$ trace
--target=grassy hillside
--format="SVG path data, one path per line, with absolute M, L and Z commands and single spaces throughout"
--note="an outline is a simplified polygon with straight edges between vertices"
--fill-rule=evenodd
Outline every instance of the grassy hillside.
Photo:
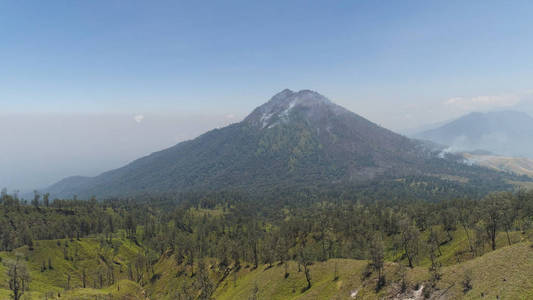
M 314 264 L 311 268 L 312 277 L 315 282 L 310 290 L 302 293 L 300 289 L 306 285 L 302 273 L 297 272 L 295 264 L 291 264 L 291 275 L 295 275 L 292 280 L 283 278 L 283 271 L 281 266 L 266 270 L 259 268 L 258 270 L 241 272 L 241 278 L 234 283 L 230 280 L 222 285 L 215 295 L 217 299 L 249 299 L 254 293 L 254 288 L 257 287 L 257 299 L 379 299 L 383 297 L 390 299 L 398 298 L 403 299 L 408 298 L 423 299 L 426 295 L 433 299 L 479 299 L 483 298 L 496 299 L 531 299 L 533 295 L 533 250 L 529 244 L 525 242 L 503 247 L 495 251 L 465 262 L 445 267 L 441 271 L 443 276 L 434 289 L 430 288 L 428 268 L 418 266 L 413 269 L 403 268 L 397 263 L 386 263 L 386 272 L 387 284 L 380 292 L 375 290 L 376 280 L 373 276 L 361 282 L 361 273 L 367 262 L 354 260 L 331 260 L 327 262 Z M 465 292 L 463 284 L 467 272 L 471 275 L 471 289 Z M 335 262 L 339 267 L 339 278 L 334 280 L 333 272 Z M 405 272 L 406 290 L 401 292 L 402 272 Z
M 17 256 L 26 263 L 31 278 L 30 290 L 24 294 L 30 299 L 43 299 L 47 296 L 49 297 L 61 295 L 61 299 L 83 299 L 92 295 L 94 300 L 94 295 L 138 295 L 140 291 L 137 284 L 128 280 L 127 266 L 142 252 L 141 248 L 129 240 L 121 238 L 114 238 L 111 242 L 95 238 L 85 238 L 78 240 L 68 240 L 70 239 L 37 241 L 32 251 L 26 246 L 10 252 L 0 252 L 3 263 L 9 260 L 16 260 Z M 6 268 L 5 264 L 0 264 L 0 296 L 9 295 L 7 281 Z M 105 285 L 109 285 L 111 276 L 114 277 L 114 285 L 104 289 L 99 289 L 100 275 L 102 275 Z M 83 272 L 86 277 L 86 289 L 82 289 Z M 69 284 L 69 290 L 65 292 Z M 112 268 L 113 275 L 110 274 Z M 68 278 L 70 274 L 70 284 Z
M 485 254 L 479 257 L 473 258 L 464 252 L 469 248 L 464 232 L 458 230 L 453 233 L 453 239 L 442 246 L 439 261 L 443 266 L 440 272 L 441 278 L 433 288 L 430 283 L 429 258 L 419 261 L 418 266 L 412 269 L 405 267 L 403 260 L 385 263 L 385 275 L 387 282 L 383 288 L 376 291 L 377 280 L 375 273 L 363 279 L 362 273 L 368 262 L 363 260 L 341 259 L 333 259 L 323 262 L 315 262 L 310 267 L 312 287 L 306 291 L 307 284 L 303 270 L 298 271 L 298 263 L 290 261 L 287 268 L 283 264 L 261 265 L 256 269 L 249 265 L 244 265 L 234 273 L 234 266 L 228 267 L 225 273 L 219 270 L 215 260 L 206 261 L 210 277 L 215 289 L 214 299 L 376 299 L 403 299 L 407 298 L 423 299 L 424 295 L 434 299 L 478 299 L 485 295 L 505 297 L 502 299 L 527 299 L 533 294 L 533 283 L 530 279 L 533 275 L 533 250 L 528 242 L 524 242 L 525 236 L 517 232 L 511 234 L 512 241 L 517 243 L 507 247 L 506 238 L 503 234 L 497 237 L 499 249 Z M 190 277 L 190 268 L 177 264 L 174 255 L 167 254 L 157 263 L 155 269 L 155 279 L 147 288 L 152 299 L 178 299 L 188 293 L 198 295 L 194 290 L 194 277 Z M 472 276 L 472 290 L 463 293 L 463 281 L 467 272 Z M 402 293 L 402 281 L 405 282 L 405 289 Z M 393 253 L 389 251 L 388 256 L 392 257 Z M 284 271 L 288 272 L 287 278 Z
M 303 269 L 298 273 L 298 265 L 294 262 L 289 262 L 288 269 L 289 276 L 285 278 L 285 270 L 283 265 L 277 265 L 271 268 L 267 268 L 267 266 L 261 266 L 255 270 L 246 269 L 238 273 L 236 282 L 231 279 L 222 284 L 215 295 L 216 299 L 246 299 L 249 295 L 254 294 L 255 288 L 258 299 L 343 299 L 342 295 L 349 295 L 350 291 L 358 287 L 361 283 L 360 274 L 366 265 L 365 261 L 338 259 L 333 259 L 326 262 L 322 262 L 316 263 L 310 267 L 311 279 L 313 283 L 311 289 L 305 290 L 307 286 Z M 337 268 L 337 279 L 335 275 L 335 268 Z
M 501 171 L 513 173 L 521 175 L 533 176 L 533 160 L 528 158 L 520 157 L 513 157 L 490 155 L 477 155 L 468 153 L 464 153 L 463 156 L 467 159 L 479 165 Z
M 347 295 L 361 283 L 360 275 L 367 263 L 363 261 L 343 259 L 333 259 L 326 262 L 314 263 L 310 268 L 311 277 L 313 283 L 311 289 L 305 290 L 307 285 L 303 269 L 299 270 L 296 262 L 288 262 L 287 268 L 288 276 L 285 277 L 285 265 L 276 264 L 271 267 L 267 265 L 260 265 L 256 270 L 248 265 L 242 267 L 236 272 L 231 272 L 225 277 L 219 273 L 211 260 L 208 264 L 211 279 L 216 288 L 214 299 L 247 299 L 255 295 L 259 299 L 343 299 L 342 295 Z M 176 299 L 187 291 L 186 285 L 191 284 L 190 270 L 176 265 L 174 257 L 167 257 L 159 262 L 156 266 L 156 273 L 159 278 L 148 288 L 152 299 Z M 337 268 L 337 278 L 335 278 L 335 268 Z
M 522 241 L 525 237 L 516 232 L 512 234 L 513 246 L 507 246 L 503 235 L 498 238 L 500 248 L 478 257 L 457 263 L 457 253 L 467 246 L 464 234 L 459 230 L 453 233 L 453 240 L 442 246 L 443 255 L 438 258 L 442 264 L 441 279 L 430 289 L 429 261 L 422 259 L 414 269 L 405 268 L 402 261 L 385 263 L 386 286 L 376 292 L 376 274 L 362 277 L 368 261 L 345 259 L 333 259 L 323 262 L 315 262 L 310 267 L 312 286 L 308 290 L 303 268 L 299 268 L 297 262 L 291 261 L 286 265 L 277 263 L 272 266 L 262 265 L 255 269 L 249 265 L 242 265 L 237 271 L 233 265 L 224 270 L 220 269 L 214 260 L 206 260 L 205 264 L 216 299 L 359 299 L 402 298 L 422 299 L 424 295 L 434 299 L 477 299 L 486 298 L 493 299 L 498 296 L 502 299 L 530 299 L 533 294 L 533 250 L 529 242 Z M 113 238 L 114 254 L 106 254 L 101 239 L 87 238 L 79 241 L 62 240 L 38 241 L 32 251 L 25 247 L 15 250 L 27 263 L 32 280 L 24 299 L 57 299 L 58 295 L 63 299 L 190 299 L 184 296 L 198 295 L 197 279 L 199 275 L 198 264 L 195 264 L 195 276 L 191 277 L 190 267 L 177 263 L 174 255 L 168 252 L 164 254 L 154 268 L 153 274 L 143 280 L 144 286 L 128 279 L 127 265 L 133 262 L 142 249 L 130 241 L 120 238 Z M 101 289 L 98 285 L 98 271 L 110 257 L 116 267 L 116 282 Z M 0 263 L 0 299 L 8 299 L 10 294 L 7 288 L 6 266 Z M 3 262 L 15 258 L 15 251 L 0 253 Z M 81 288 L 83 268 L 87 270 L 88 288 Z M 464 291 L 464 282 L 467 273 L 471 276 L 471 289 Z M 42 262 L 51 257 L 52 269 L 42 270 Z M 67 273 L 71 275 L 70 289 L 66 291 Z M 65 259 L 65 244 L 69 245 L 67 252 L 69 258 Z M 402 293 L 402 281 L 406 283 Z M 393 256 L 389 250 L 388 256 Z
M 501 248 L 469 261 L 460 264 L 447 267 L 443 270 L 443 274 L 442 279 L 437 286 L 440 290 L 434 294 L 443 294 L 449 299 L 463 298 L 468 299 L 479 299 L 484 297 L 491 299 L 531 299 L 533 296 L 533 280 L 533 250 L 530 243 L 523 242 L 514 245 Z M 471 273 L 472 283 L 472 289 L 468 291 L 464 292 L 462 283 L 467 273 Z

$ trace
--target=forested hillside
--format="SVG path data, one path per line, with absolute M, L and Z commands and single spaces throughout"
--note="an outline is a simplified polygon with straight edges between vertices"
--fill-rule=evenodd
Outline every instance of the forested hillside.
M 197 138 L 139 159 L 121 168 L 107 172 L 95 177 L 70 177 L 44 190 L 55 197 L 72 197 L 76 195 L 81 199 L 88 199 L 92 196 L 105 197 L 173 194 L 188 191 L 217 191 L 231 189 L 245 190 L 259 195 L 270 193 L 280 188 L 320 187 L 330 189 L 338 189 L 347 186 L 367 185 L 371 182 L 402 180 L 408 177 L 433 177 L 447 180 L 456 185 L 455 189 L 477 189 L 481 186 L 496 190 L 505 185 L 505 179 L 518 180 L 512 176 L 487 169 L 464 164 L 461 157 L 443 156 L 423 142 L 412 140 L 381 127 L 338 105 L 318 93 L 307 90 L 296 92 L 284 90 L 256 109 L 241 122 L 207 132 Z
M 127 200 L 86 201 L 49 199 L 47 195 L 37 196 L 28 203 L 4 191 L 0 199 L 0 259 L 0 295 L 41 299 L 252 299 L 355 299 L 423 297 L 435 297 L 445 294 L 450 298 L 478 298 L 501 295 L 524 297 L 531 295 L 533 288 L 528 282 L 518 283 L 525 276 L 529 276 L 533 261 L 529 241 L 533 211 L 533 193 L 524 191 L 492 193 L 482 198 L 466 198 L 444 199 L 438 202 L 386 198 L 376 199 L 361 195 L 357 197 L 318 193 L 303 206 L 290 201 L 251 201 L 240 193 L 220 192 L 181 195 L 179 204 L 170 199 L 142 198 Z

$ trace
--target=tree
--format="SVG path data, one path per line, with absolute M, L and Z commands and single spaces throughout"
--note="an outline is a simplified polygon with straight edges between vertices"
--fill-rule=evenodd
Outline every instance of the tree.
M 43 196 L 43 203 L 45 207 L 49 207 L 49 198 L 50 194 L 49 193 L 45 193 Z
M 379 234 L 375 233 L 373 238 L 370 244 L 369 253 L 370 251 L 370 262 L 372 269 L 378 273 L 378 280 L 376 290 L 380 290 L 384 286 L 385 282 L 385 278 L 383 270 L 384 270 L 384 247 L 383 242 Z
M 241 262 L 240 253 L 241 250 L 239 245 L 235 240 L 232 244 L 231 242 L 230 254 L 235 266 L 235 267 L 237 271 L 240 267 Z
M 482 202 L 483 212 L 483 217 L 485 229 L 488 236 L 491 242 L 491 246 L 492 250 L 496 250 L 496 240 L 497 230 L 501 224 L 503 219 L 503 213 L 502 204 L 505 200 L 505 193 L 493 193 L 485 197 Z
M 468 241 L 469 247 L 471 252 L 474 253 L 474 249 L 472 241 L 470 234 L 470 229 L 476 222 L 473 217 L 476 216 L 472 212 L 472 206 L 467 199 L 459 199 L 457 204 L 459 212 L 458 217 L 459 221 L 465 232 Z
M 67 282 L 66 289 L 69 290 L 70 288 L 71 275 L 69 274 L 67 274 Z
M 408 264 L 410 268 L 414 268 L 414 263 L 419 253 L 419 236 L 420 234 L 416 226 L 412 225 L 410 219 L 405 217 L 400 222 L 400 227 L 401 235 L 400 233 L 401 244 L 405 254 L 408 260 Z
M 267 234 L 264 240 L 261 244 L 261 248 L 262 258 L 263 263 L 268 264 L 268 268 L 271 268 L 275 258 L 275 241 L 272 235 L 273 234 Z
M 204 261 L 200 260 L 198 264 L 198 273 L 197 280 L 198 288 L 200 291 L 199 299 L 202 300 L 206 300 L 211 299 L 215 287 L 211 280 L 210 280 L 207 268 Z
M 4 188 L 1 189 L 0 194 L 0 204 L 2 204 L 7 197 L 8 195 L 7 190 L 8 189 L 4 187 Z
M 506 193 L 502 195 L 503 200 L 501 204 L 502 212 L 502 222 L 506 235 L 509 247 L 512 244 L 509 233 L 512 229 L 514 225 L 515 221 L 518 217 L 518 212 L 515 197 L 510 193 Z
M 20 259 L 20 255 L 18 255 L 14 261 L 8 261 L 7 264 L 8 269 L 7 273 L 9 281 L 9 288 L 12 292 L 12 296 L 14 300 L 20 300 L 25 291 L 29 289 L 30 276 L 25 263 Z
M 85 267 L 82 271 L 82 278 L 81 276 L 82 283 L 82 287 L 85 288 L 86 288 L 87 278 L 86 270 Z
M 255 220 L 250 226 L 248 233 L 248 244 L 251 251 L 251 255 L 253 260 L 254 265 L 254 269 L 258 269 L 259 259 L 259 253 L 258 240 L 260 236 L 259 237 L 260 233 L 259 226 Z
M 312 285 L 311 281 L 311 277 L 310 270 L 309 268 L 312 263 L 312 260 L 311 249 L 308 247 L 301 246 L 300 251 L 298 257 L 298 262 L 302 267 L 303 265 L 305 278 L 307 282 L 307 286 L 303 289 L 304 291 L 310 289 Z
M 190 267 L 190 277 L 194 277 L 194 273 L 195 253 L 194 241 L 191 237 L 187 236 L 183 240 L 187 242 L 184 245 L 185 250 L 184 250 L 187 254 L 186 261 L 186 265 Z
M 28 245 L 29 249 L 29 250 L 33 250 L 33 239 L 32 234 L 30 229 L 26 224 L 24 227 L 23 225 L 22 232 L 20 233 L 24 245 Z
M 333 281 L 337 281 L 339 278 L 338 270 L 338 266 L 337 262 L 335 262 L 334 267 L 334 274 Z M 284 272 L 287 273 L 287 271 Z
M 34 192 L 34 197 L 31 203 L 32 203 L 33 206 L 37 208 L 39 207 L 39 203 L 40 195 L 38 191 L 36 189 Z
M 132 213 L 128 213 L 126 217 L 125 223 L 125 227 L 128 238 L 133 239 L 135 239 L 136 235 L 136 226 Z
M 451 234 L 451 232 L 456 230 L 456 216 L 455 209 L 452 209 L 448 208 L 441 213 L 442 222 L 444 231 L 446 232 L 448 239 L 450 242 L 453 238 Z
M 109 214 L 107 221 L 108 224 L 107 229 L 110 234 L 111 238 L 115 230 L 113 219 L 114 218 L 110 215 Z
M 436 248 L 437 248 L 434 243 L 430 243 L 429 246 L 429 253 L 431 264 L 429 268 L 430 273 L 431 275 L 431 279 L 432 287 L 435 287 L 437 282 L 441 278 L 440 269 L 441 265 L 437 258 Z
M 427 243 L 431 249 L 435 249 L 435 247 L 437 251 L 438 249 L 439 255 L 443 255 L 442 254 L 440 247 L 440 239 L 438 230 L 433 228 L 434 227 L 430 227 L 430 232 L 428 236 Z
M 489 239 L 485 227 L 484 221 L 480 221 L 479 223 L 474 226 L 474 254 L 476 255 L 480 255 L 484 253 L 484 251 L 485 243 L 490 240 Z

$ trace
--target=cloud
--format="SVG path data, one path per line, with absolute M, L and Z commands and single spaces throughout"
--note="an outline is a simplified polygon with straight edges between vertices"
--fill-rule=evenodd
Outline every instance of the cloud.
M 230 120 L 235 118 L 235 115 L 233 114 L 228 114 L 225 116 L 227 119 L 231 119 Z
M 133 118 L 135 121 L 135 122 L 140 123 L 144 120 L 144 115 L 140 114 L 135 115 Z
M 444 105 L 457 108 L 464 110 L 481 110 L 486 109 L 499 108 L 510 107 L 518 104 L 526 95 L 522 94 L 507 94 L 503 95 L 487 96 L 465 97 L 455 97 L 448 99 L 444 101 Z

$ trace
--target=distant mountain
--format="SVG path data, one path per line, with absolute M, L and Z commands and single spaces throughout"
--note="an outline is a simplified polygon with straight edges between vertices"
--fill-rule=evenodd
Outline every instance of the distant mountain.
M 415 136 L 420 133 L 434 129 L 438 128 L 456 119 L 451 119 L 449 120 L 441 121 L 433 123 L 424 124 L 419 126 L 414 127 L 401 130 L 399 133 L 408 136 Z
M 76 194 L 81 197 L 95 196 L 123 196 L 144 193 L 161 193 L 196 190 L 217 190 L 234 188 L 258 191 L 283 187 L 351 185 L 377 179 L 424 175 L 442 178 L 473 178 L 478 181 L 485 176 L 492 179 L 497 178 L 497 173 L 478 169 L 457 162 L 452 159 L 442 159 L 425 143 L 410 139 L 383 128 L 337 105 L 318 93 L 308 90 L 296 92 L 284 90 L 256 109 L 241 122 L 210 131 L 193 140 L 182 142 L 174 146 L 139 159 L 121 168 L 110 171 L 95 177 L 75 177 L 65 179 L 45 190 L 55 196 L 69 197 Z
M 470 151 L 482 149 L 497 154 L 509 156 L 519 156 L 533 158 L 533 118 L 526 113 L 514 111 L 501 111 L 499 112 L 478 113 L 480 112 L 471 113 L 434 129 L 428 130 L 415 135 L 416 138 L 429 140 L 441 144 L 449 146 L 451 151 Z

